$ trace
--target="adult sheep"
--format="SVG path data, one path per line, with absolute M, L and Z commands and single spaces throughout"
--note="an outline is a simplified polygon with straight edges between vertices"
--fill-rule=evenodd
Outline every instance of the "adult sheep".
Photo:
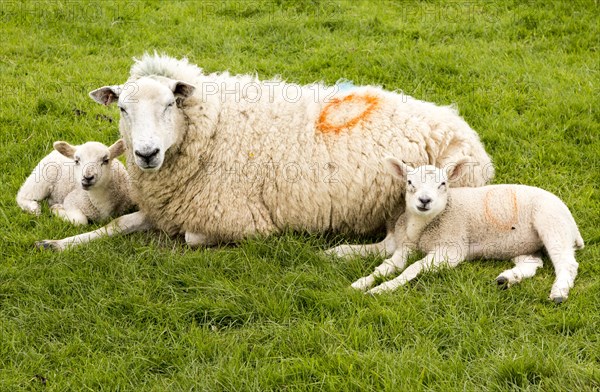
M 139 207 L 139 212 L 123 216 L 101 229 L 61 240 L 40 241 L 39 246 L 60 249 L 101 236 L 156 228 L 173 235 L 184 234 L 188 244 L 195 246 L 238 241 L 251 236 L 278 233 L 286 229 L 313 232 L 369 233 L 393 224 L 403 209 L 403 185 L 387 175 L 381 161 L 389 154 L 416 165 L 429 164 L 444 166 L 465 157 L 472 165 L 470 173 L 457 181 L 459 186 L 482 186 L 492 178 L 494 170 L 478 136 L 452 107 L 441 107 L 397 93 L 370 86 L 343 89 L 316 84 L 302 86 L 277 80 L 260 81 L 254 76 L 219 73 L 205 74 L 196 66 L 167 56 L 146 54 L 134 63 L 128 80 L 124 85 L 102 87 L 89 93 L 94 100 L 105 105 L 117 102 L 121 112 L 120 131 L 126 145 L 127 166 L 131 177 L 133 198 Z

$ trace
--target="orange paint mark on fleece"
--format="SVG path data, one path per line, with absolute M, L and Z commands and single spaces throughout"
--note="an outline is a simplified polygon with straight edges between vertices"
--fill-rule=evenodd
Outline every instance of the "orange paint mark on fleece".
M 507 231 L 514 230 L 518 222 L 519 215 L 516 192 L 514 190 L 498 191 L 490 190 L 485 194 L 484 201 L 484 213 L 487 220 L 490 223 L 498 229 L 502 231 Z M 493 211 L 494 206 L 503 206 L 505 201 L 510 198 L 512 203 L 510 207 L 510 217 L 507 219 L 501 216 L 502 211 Z
M 318 120 L 317 127 L 322 133 L 334 132 L 338 135 L 342 129 L 349 129 L 353 127 L 370 116 L 375 109 L 379 106 L 380 101 L 379 97 L 367 94 L 363 95 L 350 94 L 343 98 L 336 98 L 326 105 L 321 112 Z M 363 104 L 365 108 L 361 113 L 352 118 L 341 123 L 333 123 L 329 120 L 332 111 L 343 110 L 345 105 L 352 105 Z

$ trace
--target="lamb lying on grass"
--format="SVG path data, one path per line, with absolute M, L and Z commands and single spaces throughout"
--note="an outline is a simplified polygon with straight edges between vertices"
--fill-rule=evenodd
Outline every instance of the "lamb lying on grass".
M 54 142 L 54 151 L 42 159 L 19 190 L 16 201 L 23 210 L 37 215 L 41 213 L 40 201 L 47 199 L 53 213 L 60 217 L 77 225 L 87 224 L 88 220 L 97 221 L 121 215 L 132 207 L 130 196 L 130 186 L 128 174 L 122 163 L 115 159 L 124 152 L 125 146 L 121 139 L 109 147 L 97 142 L 89 142 L 79 146 L 74 146 L 62 141 Z
M 403 269 L 410 251 L 417 250 L 425 252 L 426 256 L 410 266 L 398 277 L 373 288 L 368 292 L 375 293 L 391 291 L 413 279 L 424 270 L 434 268 L 444 264 L 453 268 L 464 260 L 483 258 L 501 259 L 512 258 L 516 266 L 501 273 L 496 280 L 500 285 L 509 286 L 534 275 L 537 268 L 542 266 L 541 249 L 545 248 L 555 268 L 556 278 L 549 297 L 557 303 L 564 301 L 573 286 L 578 267 L 574 254 L 574 249 L 582 249 L 584 244 L 575 222 L 568 208 L 558 197 L 542 189 L 520 185 L 494 185 L 476 188 L 448 188 L 447 183 L 460 175 L 463 162 L 448 170 L 440 169 L 427 165 L 414 169 L 389 156 L 385 163 L 395 176 L 406 181 L 406 210 L 396 223 L 393 245 L 388 243 L 388 251 L 393 250 L 392 256 L 375 269 L 374 273 L 358 280 L 352 284 L 353 288 L 364 290 L 372 286 L 378 276 L 386 276 Z M 365 247 L 343 245 L 333 249 L 331 253 L 339 254 L 364 253 Z

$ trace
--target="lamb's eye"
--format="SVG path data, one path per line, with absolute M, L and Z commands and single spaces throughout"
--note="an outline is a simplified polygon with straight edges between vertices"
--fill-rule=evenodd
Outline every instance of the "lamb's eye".
M 107 165 L 109 163 L 109 159 L 108 158 L 104 158 L 102 162 L 102 165 Z
M 444 187 L 446 186 L 446 182 L 442 182 L 439 187 L 439 188 Z
M 74 163 L 75 161 L 75 165 L 79 165 L 80 163 L 80 159 L 79 158 L 75 158 Z
M 412 185 L 412 184 L 411 180 L 408 180 L 407 183 L 408 185 Z
M 123 114 L 127 114 L 127 112 L 123 107 L 119 106 L 120 112 Z

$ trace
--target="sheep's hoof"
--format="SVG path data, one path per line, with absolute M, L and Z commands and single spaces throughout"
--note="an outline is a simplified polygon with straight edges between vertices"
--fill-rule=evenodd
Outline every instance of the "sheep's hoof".
M 566 301 L 567 297 L 560 296 L 552 298 L 555 304 L 560 304 Z
M 503 290 L 508 289 L 509 285 L 509 279 L 503 276 L 500 276 L 496 278 L 497 285 Z
M 324 255 L 331 257 L 340 257 L 336 250 L 335 246 L 334 248 L 330 248 L 323 251 Z
M 54 250 L 55 248 L 53 242 L 47 240 L 43 240 L 41 241 L 36 241 L 34 245 L 36 249 L 49 250 Z

